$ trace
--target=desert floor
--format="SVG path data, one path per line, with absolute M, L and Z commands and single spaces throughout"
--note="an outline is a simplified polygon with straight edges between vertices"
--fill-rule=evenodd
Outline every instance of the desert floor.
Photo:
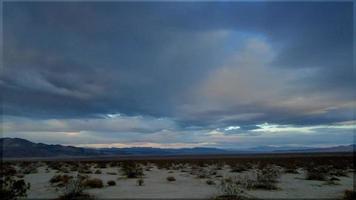
M 221 193 L 218 184 L 221 177 L 211 176 L 210 180 L 216 181 L 216 185 L 209 185 L 205 182 L 209 179 L 203 178 L 201 179 L 187 172 L 179 170 L 172 170 L 158 169 L 154 167 L 149 171 L 145 171 L 144 182 L 144 186 L 138 186 L 135 179 L 128 179 L 121 176 L 118 168 L 108 167 L 101 170 L 103 174 L 89 174 L 90 177 L 100 178 L 104 183 L 105 187 L 97 189 L 86 189 L 85 191 L 99 199 L 122 198 L 150 198 L 159 199 L 180 198 L 193 199 L 191 198 L 210 199 L 222 194 Z M 265 199 L 270 198 L 294 198 L 314 198 L 316 199 L 327 198 L 333 199 L 342 197 L 344 190 L 353 188 L 354 176 L 353 172 L 348 173 L 348 177 L 338 177 L 340 180 L 335 185 L 331 185 L 324 181 L 305 180 L 304 170 L 299 169 L 299 174 L 291 174 L 283 173 L 279 180 L 278 186 L 278 190 L 246 190 L 246 196 Z M 31 188 L 28 192 L 27 198 L 56 198 L 63 193 L 63 189 L 59 189 L 51 185 L 49 181 L 54 175 L 58 174 L 53 169 L 46 172 L 45 167 L 38 167 L 38 173 L 29 174 L 25 175 L 24 179 L 31 184 Z M 223 177 L 235 176 L 242 173 L 231 173 L 229 167 L 225 166 L 221 170 L 217 170 L 217 174 Z M 116 181 L 116 186 L 109 186 L 105 183 L 110 180 Z M 169 176 L 174 176 L 177 181 L 169 182 L 165 179 Z M 111 175 L 106 173 L 109 172 L 114 172 L 118 175 Z M 70 175 L 75 175 L 75 173 L 67 173 Z

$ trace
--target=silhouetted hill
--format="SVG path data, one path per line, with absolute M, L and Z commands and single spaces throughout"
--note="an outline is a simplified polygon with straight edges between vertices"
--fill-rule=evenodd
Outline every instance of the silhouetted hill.
M 100 151 L 92 149 L 81 148 L 69 146 L 57 145 L 49 145 L 41 143 L 34 143 L 24 139 L 16 138 L 1 138 L 0 141 L 1 153 L 2 157 L 45 157 L 68 156 L 84 156 L 103 155 Z
M 355 145 L 340 146 L 324 148 L 316 148 L 296 147 L 293 149 L 289 147 L 271 147 L 265 146 L 252 148 L 244 150 L 227 150 L 215 148 L 204 148 L 200 147 L 194 148 L 167 149 L 144 147 L 120 148 L 103 148 L 99 149 L 87 148 L 82 148 L 70 146 L 58 145 L 51 145 L 40 143 L 34 143 L 24 139 L 16 138 L 0 138 L 1 156 L 5 158 L 53 157 L 72 157 L 81 156 L 79 157 L 88 156 L 116 156 L 125 155 L 156 156 L 179 155 L 193 155 L 234 154 L 279 153 L 314 153 L 321 152 L 319 153 L 336 152 L 351 152 L 355 150 Z

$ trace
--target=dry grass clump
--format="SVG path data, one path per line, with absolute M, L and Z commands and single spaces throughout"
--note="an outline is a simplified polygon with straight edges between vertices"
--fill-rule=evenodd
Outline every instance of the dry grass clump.
M 112 186 L 116 185 L 116 182 L 113 180 L 109 180 L 107 183 L 108 186 Z
M 176 181 L 175 177 L 171 176 L 169 176 L 165 179 L 170 182 Z
M 83 185 L 86 187 L 91 188 L 102 188 L 104 185 L 102 180 L 98 178 L 95 178 L 91 179 L 87 179 L 83 181 Z
M 144 176 L 143 170 L 141 166 L 137 163 L 133 162 L 124 162 L 121 168 L 122 174 L 128 178 L 138 178 Z

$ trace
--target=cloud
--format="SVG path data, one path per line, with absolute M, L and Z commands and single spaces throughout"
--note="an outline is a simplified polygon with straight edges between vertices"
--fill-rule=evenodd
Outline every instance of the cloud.
M 118 144 L 139 142 L 143 144 L 168 143 L 211 143 L 200 136 L 211 132 L 211 137 L 232 138 L 239 140 L 243 137 L 253 138 L 245 141 L 255 144 L 264 139 L 271 128 L 263 131 L 258 126 L 265 122 L 278 126 L 273 128 L 287 134 L 290 140 L 304 128 L 317 133 L 330 131 L 328 140 L 318 140 L 322 135 L 313 134 L 306 143 L 331 143 L 336 136 L 334 124 L 352 120 L 355 107 L 354 78 L 352 52 L 353 27 L 352 2 L 314 2 L 307 3 L 295 2 L 200 2 L 196 3 L 180 2 L 130 2 L 5 2 L 3 6 L 4 66 L 0 76 L 0 86 L 6 135 L 20 135 L 37 140 L 72 142 L 78 144 L 91 143 L 105 144 L 114 142 L 102 137 L 113 138 Z M 338 142 L 345 142 L 347 129 L 336 129 L 346 135 Z M 63 139 L 53 133 L 63 135 Z M 274 138 L 277 144 L 280 139 Z

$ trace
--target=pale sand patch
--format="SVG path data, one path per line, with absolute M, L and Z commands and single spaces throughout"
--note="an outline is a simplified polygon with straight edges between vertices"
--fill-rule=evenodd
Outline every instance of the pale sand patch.
M 145 171 L 144 186 L 137 186 L 136 179 L 127 179 L 122 177 L 117 168 L 109 168 L 101 169 L 102 174 L 87 174 L 91 177 L 99 178 L 103 180 L 105 187 L 98 189 L 86 189 L 85 191 L 96 196 L 98 198 L 106 199 L 115 198 L 156 198 L 160 199 L 179 198 L 184 198 L 188 199 L 197 198 L 210 198 L 219 195 L 219 189 L 214 185 L 206 185 L 206 179 L 199 179 L 187 172 L 181 172 L 180 170 L 166 170 L 154 168 L 150 171 Z M 322 181 L 313 181 L 304 179 L 304 173 L 299 174 L 283 174 L 278 185 L 280 189 L 276 190 L 254 190 L 246 191 L 249 196 L 266 199 L 267 198 L 313 198 L 317 199 L 324 198 L 337 198 L 342 196 L 344 190 L 353 188 L 353 174 L 350 172 L 348 177 L 339 177 L 340 181 L 336 181 L 341 185 L 327 185 Z M 56 174 L 52 169 L 49 173 L 45 173 L 45 167 L 40 167 L 38 173 L 26 175 L 25 180 L 31 183 L 31 188 L 28 194 L 28 198 L 57 198 L 62 192 L 58 191 L 50 185 L 49 180 Z M 229 172 L 229 169 L 225 168 L 222 170 L 218 170 L 218 173 L 226 177 L 239 174 Z M 165 179 L 169 176 L 174 176 L 177 180 L 173 182 L 169 182 Z M 115 186 L 106 186 L 109 180 L 117 181 Z M 106 172 L 115 172 L 119 175 L 110 175 Z M 215 176 L 210 177 L 218 183 L 219 178 L 215 178 Z M 168 173 L 169 171 L 173 171 L 173 173 Z M 73 175 L 76 173 L 67 173 Z

